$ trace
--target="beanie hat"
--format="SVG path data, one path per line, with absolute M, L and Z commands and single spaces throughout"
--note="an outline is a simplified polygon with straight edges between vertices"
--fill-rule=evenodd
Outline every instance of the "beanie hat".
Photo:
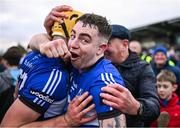
M 163 46 L 159 46 L 155 48 L 154 51 L 153 55 L 154 55 L 158 52 L 162 52 L 163 54 L 167 56 L 167 49 Z

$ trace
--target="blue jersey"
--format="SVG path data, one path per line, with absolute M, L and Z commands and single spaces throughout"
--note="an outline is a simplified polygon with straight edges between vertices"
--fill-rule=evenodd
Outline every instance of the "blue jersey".
M 80 95 L 86 91 L 88 91 L 93 97 L 93 103 L 95 103 L 95 108 L 94 112 L 96 112 L 98 117 L 98 119 L 106 119 L 120 115 L 120 112 L 119 112 L 111 107 L 106 105 L 102 103 L 102 100 L 100 96 L 101 90 L 101 88 L 109 84 L 116 83 L 120 84 L 120 85 L 124 86 L 124 83 L 122 78 L 119 72 L 118 71 L 112 64 L 109 60 L 103 59 L 101 58 L 98 62 L 86 71 L 81 73 L 76 69 L 73 69 L 70 75 L 70 91 L 69 100 L 72 100 L 75 96 Z M 95 121 L 86 124 L 84 125 L 91 126 L 99 126 L 97 118 Z M 93 113 L 92 112 L 88 114 L 90 115 Z
M 65 67 L 63 60 L 55 58 L 48 58 L 38 52 L 30 52 L 22 61 L 21 65 L 20 66 L 20 75 L 18 79 L 19 89 L 19 98 L 22 102 L 35 111 L 41 114 L 40 120 L 42 120 L 63 114 L 65 105 L 66 105 L 67 101 L 67 91 L 68 77 L 68 73 Z

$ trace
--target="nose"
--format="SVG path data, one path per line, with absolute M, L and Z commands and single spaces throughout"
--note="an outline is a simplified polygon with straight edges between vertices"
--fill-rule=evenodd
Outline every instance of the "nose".
M 160 92 L 163 92 L 164 91 L 163 87 L 160 87 L 158 88 Z
M 70 47 L 70 48 L 74 48 L 75 49 L 79 48 L 79 42 L 77 38 L 76 38 L 73 40 L 69 41 Z

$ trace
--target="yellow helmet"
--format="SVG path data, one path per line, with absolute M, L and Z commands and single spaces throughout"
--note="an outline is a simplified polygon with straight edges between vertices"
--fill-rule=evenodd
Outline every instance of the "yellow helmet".
M 61 23 L 55 22 L 52 28 L 52 36 L 61 36 L 67 38 L 71 37 L 70 36 L 70 32 L 71 34 L 72 28 L 73 28 L 75 24 L 77 19 L 83 15 L 83 13 L 78 11 L 72 10 L 74 11 L 68 11 L 64 13 L 68 15 L 68 17 L 66 20 L 64 17 L 63 21 L 64 19 L 64 22 L 60 24 Z

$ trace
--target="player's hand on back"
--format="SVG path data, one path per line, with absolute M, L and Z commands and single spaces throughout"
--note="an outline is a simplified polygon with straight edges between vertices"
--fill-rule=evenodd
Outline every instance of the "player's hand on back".
M 65 115 L 65 119 L 69 125 L 70 126 L 79 126 L 83 124 L 91 121 L 95 119 L 96 119 L 96 115 L 88 116 L 86 116 L 86 114 L 95 108 L 95 104 L 89 105 L 91 106 L 87 106 L 92 100 L 93 97 L 88 95 L 88 92 L 83 93 L 81 96 L 79 96 L 76 97 L 69 103 L 67 111 Z

